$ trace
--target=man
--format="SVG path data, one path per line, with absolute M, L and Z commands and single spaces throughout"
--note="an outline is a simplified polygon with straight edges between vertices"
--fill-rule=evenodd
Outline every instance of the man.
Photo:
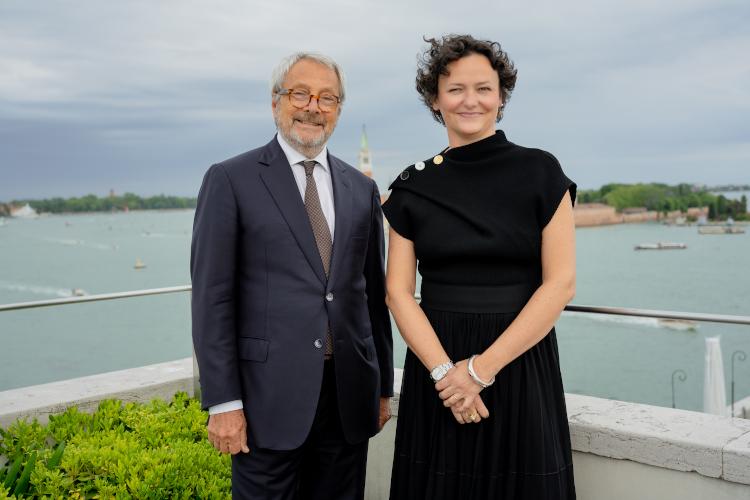
M 384 300 L 384 239 L 378 189 L 374 182 L 327 151 L 326 144 L 337 123 L 345 93 L 341 70 L 333 60 L 317 54 L 297 53 L 284 60 L 272 75 L 272 110 L 278 133 L 267 145 L 214 165 L 208 171 L 201 187 L 195 217 L 191 255 L 193 339 L 199 366 L 203 407 L 209 409 L 208 436 L 219 452 L 232 454 L 232 490 L 235 498 L 266 499 L 363 499 L 368 439 L 381 429 L 390 416 L 389 403 L 393 384 L 392 341 L 389 317 Z

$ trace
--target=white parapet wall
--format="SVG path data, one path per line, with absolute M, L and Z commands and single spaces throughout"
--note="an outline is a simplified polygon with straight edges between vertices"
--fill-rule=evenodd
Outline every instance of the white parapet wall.
M 725 500 L 750 499 L 750 421 L 746 420 L 571 394 L 566 394 L 578 498 L 584 500 L 650 500 Z M 58 413 L 73 405 L 85 411 L 93 411 L 101 400 L 114 398 L 126 401 L 148 401 L 154 398 L 170 399 L 177 390 L 193 394 L 194 383 L 192 358 L 177 361 L 0 392 L 0 427 L 6 427 L 18 418 L 36 418 L 44 422 L 50 414 Z M 368 461 L 367 500 L 387 499 L 396 422 L 395 418 L 371 441 Z M 398 398 L 394 398 L 392 406 L 394 416 L 398 416 Z M 401 371 L 397 370 L 395 388 L 400 389 Z
M 566 399 L 574 458 L 575 477 L 580 499 L 693 499 L 697 500 L 750 499 L 750 421 L 695 412 L 570 394 L 566 394 Z
M 100 374 L 10 390 L 0 392 L 0 427 L 6 427 L 18 418 L 36 419 L 43 423 L 47 422 L 50 414 L 61 413 L 71 406 L 78 406 L 81 411 L 94 411 L 103 399 L 119 399 L 125 402 L 146 402 L 156 398 L 170 400 L 175 393 L 181 391 L 193 395 L 193 362 L 191 357 L 179 360 Z

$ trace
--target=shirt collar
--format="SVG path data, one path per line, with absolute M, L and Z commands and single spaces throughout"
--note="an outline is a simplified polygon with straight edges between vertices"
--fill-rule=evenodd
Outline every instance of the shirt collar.
M 327 146 L 324 146 L 320 153 L 315 158 L 308 158 L 296 150 L 284 139 L 280 133 L 276 133 L 276 137 L 277 141 L 282 149 L 290 165 L 294 165 L 309 159 L 314 160 L 323 167 L 324 171 L 328 172 L 329 168 L 327 150 Z

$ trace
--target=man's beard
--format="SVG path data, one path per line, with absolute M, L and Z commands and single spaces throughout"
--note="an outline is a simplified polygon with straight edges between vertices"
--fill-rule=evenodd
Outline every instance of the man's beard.
M 276 110 L 274 113 L 274 119 L 277 128 L 283 138 L 293 146 L 308 150 L 321 148 L 327 141 L 330 136 L 325 129 L 325 121 L 318 114 L 302 111 L 296 112 L 291 118 L 291 122 L 288 128 L 281 126 L 279 114 Z M 304 138 L 299 135 L 294 129 L 294 121 L 302 121 L 317 124 L 321 126 L 321 133 L 314 137 Z

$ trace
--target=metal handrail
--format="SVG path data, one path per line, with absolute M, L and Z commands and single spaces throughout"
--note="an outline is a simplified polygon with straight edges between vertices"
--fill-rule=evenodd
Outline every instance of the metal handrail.
M 591 313 L 628 316 L 645 317 L 650 318 L 683 320 L 703 322 L 722 323 L 746 325 L 750 325 L 750 316 L 728 315 L 671 311 L 628 308 L 578 305 L 569 304 L 564 311 L 573 312 Z
M 54 306 L 91 302 L 111 300 L 126 298 L 182 292 L 189 292 L 192 288 L 189 284 L 182 286 L 178 286 L 122 292 L 72 297 L 63 298 L 38 301 L 15 303 L 0 305 L 0 312 L 7 311 Z
M 573 312 L 642 317 L 664 319 L 670 319 L 731 324 L 750 325 L 750 316 L 727 315 L 671 311 L 630 308 L 577 305 L 571 304 L 565 307 L 565 311 Z M 103 294 L 8 304 L 0 305 L 0 312 L 90 302 L 183 292 L 188 292 L 192 290 L 191 285 L 178 286 Z M 420 299 L 420 295 L 415 293 L 415 298 Z

